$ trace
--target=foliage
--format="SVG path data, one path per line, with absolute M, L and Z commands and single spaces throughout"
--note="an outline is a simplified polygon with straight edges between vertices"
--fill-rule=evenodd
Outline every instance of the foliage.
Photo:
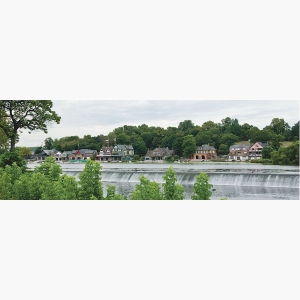
M 299 125 L 300 121 L 299 121 L 293 125 L 291 129 L 291 132 L 292 140 L 299 140 Z
M 34 152 L 34 154 L 40 154 L 43 150 L 44 149 L 40 146 L 41 147 L 37 147 Z
M 218 154 L 221 155 L 227 155 L 229 151 L 229 149 L 228 145 L 224 144 L 221 144 L 219 147 L 219 149 Z
M 256 159 L 253 159 L 249 162 L 251 163 L 255 163 L 268 164 L 272 164 L 272 160 L 270 159 L 264 158 L 266 159 L 260 158 Z
M 142 139 L 142 138 L 139 137 L 139 138 L 133 141 L 132 145 L 134 149 L 135 154 L 141 156 L 145 156 L 147 152 L 147 148 L 145 143 Z
M 0 149 L 7 149 L 9 147 L 8 138 L 4 131 L 1 127 L 0 125 Z
M 187 132 L 194 128 L 195 127 L 194 123 L 190 120 L 186 120 L 184 121 L 179 123 L 178 128 L 179 131 Z
M 17 147 L 16 149 L 20 150 L 19 151 L 20 156 L 24 158 L 25 160 L 25 158 L 29 158 L 31 154 L 32 153 L 30 148 L 24 147 Z
M 107 188 L 107 196 L 106 194 L 105 200 L 124 200 L 122 196 L 123 195 L 121 195 L 117 193 L 116 192 L 116 186 L 112 186 L 108 185 Z
M 182 146 L 183 150 L 183 156 L 186 157 L 191 157 L 195 152 L 197 147 L 196 144 L 195 137 L 194 139 L 193 135 L 188 135 L 184 137 Z
M 103 199 L 103 191 L 101 179 L 101 170 L 102 168 L 98 162 L 90 160 L 87 160 L 84 170 L 80 173 L 79 178 L 80 179 L 79 184 L 80 185 L 79 190 L 79 199 L 84 200 L 84 199 L 88 200 L 94 198 L 98 199 L 99 200 Z
M 163 183 L 163 199 L 166 200 L 183 200 L 184 198 L 184 188 L 181 184 L 175 183 L 177 182 L 176 173 L 172 167 L 170 167 L 166 172 L 165 176 L 162 177 L 165 181 L 165 183 Z
M 16 140 L 18 136 L 18 130 L 23 129 L 31 130 L 29 132 L 36 130 L 41 130 L 47 134 L 47 125 L 53 122 L 60 123 L 60 118 L 52 108 L 53 104 L 51 100 L 0 100 L 0 108 L 1 118 L 3 117 L 8 122 L 4 126 L 1 121 L 0 126 L 11 141 L 11 151 L 15 151 L 15 146 Z
M 6 151 L 4 154 L 0 155 L 0 168 L 4 168 L 7 165 L 12 166 L 14 162 L 15 162 L 17 166 L 21 167 L 23 173 L 26 169 L 26 162 L 20 155 L 18 149 L 14 150 L 16 151 L 10 152 Z
M 285 148 L 281 148 L 277 151 L 273 151 L 271 154 L 271 157 L 273 164 L 280 165 L 299 165 L 299 141 L 297 141 Z
M 228 150 L 230 146 L 231 145 L 232 145 L 238 141 L 239 141 L 239 137 L 231 133 L 225 133 L 225 135 L 224 133 L 220 139 L 220 144 L 227 145 L 227 152 L 228 154 Z
M 263 148 L 262 151 L 262 158 L 265 159 L 271 159 L 271 154 L 275 149 L 271 146 L 267 146 Z
M 54 142 L 52 138 L 50 137 L 46 138 L 44 141 L 44 145 L 45 149 L 46 149 L 50 150 L 53 149 L 53 144 Z
M 192 200 L 209 200 L 211 195 L 212 195 L 211 188 L 214 186 L 211 184 L 209 184 L 209 178 L 207 174 L 202 172 L 201 174 L 197 175 L 196 180 L 196 182 L 193 186 L 193 195 L 191 196 Z
M 51 156 L 49 157 L 47 157 L 44 163 L 39 166 L 35 168 L 35 172 L 40 173 L 47 177 L 48 178 L 52 181 L 58 181 L 62 173 L 62 169 L 60 165 L 57 164 L 55 158 Z
M 274 150 L 278 150 L 282 144 L 281 145 L 280 141 L 283 141 L 283 137 L 279 135 L 273 135 L 273 136 L 270 141 L 270 145 Z
M 159 184 L 155 182 L 151 182 L 148 178 L 143 175 L 139 178 L 140 184 L 135 185 L 135 189 L 132 193 L 130 199 L 133 200 L 161 200 L 164 198 L 163 197 L 160 191 L 160 186 Z

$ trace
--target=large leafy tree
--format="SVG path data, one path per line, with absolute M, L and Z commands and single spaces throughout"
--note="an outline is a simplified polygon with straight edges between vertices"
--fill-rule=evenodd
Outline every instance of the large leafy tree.
M 27 129 L 31 131 L 37 130 L 41 130 L 47 134 L 47 127 L 50 123 L 55 122 L 59 124 L 61 119 L 56 112 L 52 110 L 53 104 L 51 100 L 0 100 L 0 116 L 7 122 L 1 122 L 0 126 L 10 140 L 11 144 L 11 148 L 10 151 L 14 151 L 17 137 L 18 137 L 18 130 L 23 129 Z
M 183 144 L 182 143 L 183 151 L 183 156 L 186 157 L 190 157 L 195 153 L 197 146 L 196 148 L 196 143 L 195 139 L 192 135 L 188 135 L 184 137 Z

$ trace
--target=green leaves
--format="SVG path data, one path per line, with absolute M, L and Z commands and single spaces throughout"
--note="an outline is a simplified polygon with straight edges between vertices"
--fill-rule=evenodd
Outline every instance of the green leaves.
M 141 176 L 139 180 L 140 180 L 140 184 L 137 184 L 134 191 L 133 192 L 130 199 L 133 200 L 159 200 L 163 199 L 163 196 L 160 191 L 160 186 L 157 182 L 152 182 L 147 178 L 145 176 Z
M 18 130 L 22 128 L 27 129 L 31 131 L 37 130 L 41 130 L 47 133 L 47 127 L 50 123 L 55 122 L 59 124 L 61 119 L 56 112 L 52 110 L 53 104 L 51 100 L 0 100 L 0 109 L 1 117 L 5 118 L 5 122 L 0 122 L 0 126 L 7 136 L 11 141 L 11 150 L 12 152 L 15 148 L 16 139 L 18 135 Z
M 79 176 L 80 180 L 79 182 L 80 186 L 79 191 L 79 199 L 90 199 L 95 197 L 99 200 L 103 199 L 103 192 L 101 178 L 101 170 L 102 168 L 98 162 L 90 160 L 89 159 L 86 163 L 83 173 L 82 171 Z
M 104 198 L 101 177 L 101 165 L 97 161 L 88 160 L 83 171 L 79 176 L 79 182 L 73 177 L 62 173 L 61 165 L 56 164 L 54 157 L 48 157 L 42 165 L 35 168 L 34 172 L 30 171 L 23 172 L 22 168 L 15 163 L 4 168 L 0 168 L 0 199 L 33 200 L 110 200 L 125 200 L 124 197 L 116 192 L 116 186 L 108 186 L 106 195 Z M 185 191 L 183 186 L 177 182 L 176 173 L 171 166 L 163 177 L 165 181 L 162 186 L 156 182 L 152 182 L 144 176 L 140 177 L 139 181 L 131 195 L 130 200 L 183 200 Z M 197 176 L 197 181 L 194 186 L 194 194 L 192 199 L 209 199 L 211 192 L 210 190 L 212 186 L 208 182 L 208 176 L 204 173 Z M 288 152 L 295 152 L 295 147 Z
M 196 144 L 195 137 L 194 139 L 193 135 L 188 135 L 184 137 L 182 146 L 183 148 L 183 156 L 186 157 L 191 157 L 195 152 L 197 147 Z
M 196 182 L 193 187 L 193 190 L 194 192 L 191 198 L 193 199 L 191 200 L 209 200 L 211 195 L 212 195 L 211 188 L 214 186 L 211 184 L 209 184 L 209 178 L 207 174 L 202 172 L 202 173 L 197 176 L 196 178 Z
M 184 198 L 184 193 L 185 191 L 183 186 L 177 183 L 176 173 L 172 167 L 170 167 L 166 172 L 165 176 L 163 176 L 165 183 L 163 183 L 163 190 L 164 188 L 163 199 L 166 200 L 183 200 Z

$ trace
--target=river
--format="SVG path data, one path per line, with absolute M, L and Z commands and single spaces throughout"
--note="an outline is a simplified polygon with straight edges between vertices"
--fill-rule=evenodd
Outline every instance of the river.
M 177 163 L 172 164 L 162 163 L 102 163 L 102 180 L 105 194 L 107 185 L 117 185 L 117 192 L 129 197 L 135 186 L 139 181 L 139 176 L 144 175 L 153 181 L 160 183 L 164 182 L 163 177 L 167 168 L 172 166 L 176 172 L 178 182 L 184 186 L 186 191 L 185 198 L 190 199 L 193 192 L 192 188 L 198 174 L 205 171 L 209 176 L 211 185 L 213 183 L 213 193 L 211 197 L 212 200 L 221 198 L 245 200 L 274 200 L 278 199 L 293 200 L 299 200 L 299 166 L 285 166 L 265 165 L 246 163 L 210 163 L 206 162 L 201 164 L 185 163 Z M 64 173 L 78 179 L 85 165 L 84 163 L 63 163 L 61 165 Z M 29 164 L 28 168 L 34 168 L 37 164 Z

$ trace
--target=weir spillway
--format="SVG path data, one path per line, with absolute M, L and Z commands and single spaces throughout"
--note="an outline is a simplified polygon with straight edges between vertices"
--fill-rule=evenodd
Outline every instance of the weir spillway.
M 243 163 L 204 163 L 202 164 L 173 164 L 172 166 L 176 173 L 176 177 L 179 183 L 183 185 L 185 189 L 185 199 L 190 199 L 193 192 L 193 186 L 196 181 L 196 176 L 202 172 L 208 173 L 209 181 L 213 186 L 213 193 L 211 199 L 218 199 L 222 198 L 243 200 L 244 199 L 254 200 L 266 199 L 275 200 L 279 199 L 286 200 L 299 200 L 300 193 L 299 184 L 299 166 L 281 166 Z M 163 178 L 167 169 L 171 166 L 170 164 L 116 163 L 101 163 L 102 169 L 102 178 L 104 193 L 108 185 L 116 185 L 117 192 L 122 194 L 129 198 L 137 183 L 139 183 L 139 178 L 143 175 L 152 181 L 157 182 L 161 184 L 165 182 Z M 83 171 L 85 164 L 75 163 L 65 163 L 60 165 L 64 173 L 79 180 L 79 174 Z M 31 163 L 28 167 L 32 169 L 37 165 Z
M 256 172 L 251 170 L 249 171 L 232 172 L 220 171 L 206 171 L 209 177 L 209 182 L 215 186 L 221 185 L 242 186 L 278 187 L 293 188 L 299 188 L 299 175 L 297 172 L 285 173 L 270 173 Z M 159 169 L 151 170 L 147 169 L 104 169 L 102 172 L 102 181 L 110 183 L 123 183 L 127 182 L 134 183 L 138 183 L 141 176 L 144 175 L 152 181 L 160 183 L 164 182 L 163 176 L 165 175 L 165 169 Z M 175 172 L 178 183 L 185 185 L 193 185 L 196 181 L 196 176 L 202 172 L 198 170 L 180 170 Z M 63 172 L 68 175 L 73 176 L 78 179 L 81 171 L 77 170 L 66 170 Z

